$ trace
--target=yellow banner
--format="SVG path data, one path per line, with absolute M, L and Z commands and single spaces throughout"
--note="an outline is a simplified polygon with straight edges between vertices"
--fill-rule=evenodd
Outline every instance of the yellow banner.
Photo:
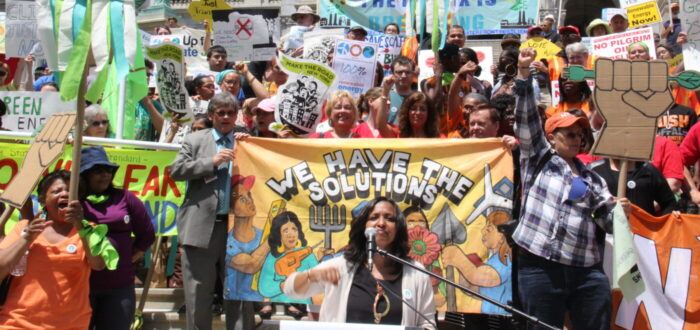
M 652 23 L 661 22 L 661 15 L 657 5 L 656 1 L 650 1 L 645 3 L 644 3 L 627 8 L 628 20 L 629 24 L 629 28 L 633 28 L 650 24 Z
M 109 160 L 121 166 L 115 175 L 113 182 L 116 187 L 128 190 L 135 194 L 145 205 L 156 232 L 162 235 L 176 235 L 177 231 L 175 221 L 175 217 L 184 197 L 185 189 L 185 182 L 177 182 L 171 179 L 168 174 L 168 169 L 175 157 L 176 151 L 160 151 L 105 148 Z M 20 144 L 0 143 L 0 190 L 4 190 L 10 181 L 17 173 L 30 145 Z M 70 170 L 72 162 L 72 146 L 67 146 L 59 159 L 51 165 L 45 175 L 52 171 L 61 169 Z M 35 214 L 40 210 L 36 192 L 30 197 L 33 201 Z M 14 225 L 18 212 L 15 212 L 14 219 L 9 225 Z
M 237 144 L 236 165 L 234 169 L 227 261 L 226 299 L 309 303 L 311 300 L 295 301 L 280 292 L 280 284 L 293 272 L 308 269 L 330 258 L 340 257 L 348 242 L 348 235 L 353 214 L 360 210 L 364 202 L 380 195 L 395 200 L 407 216 L 411 257 L 420 262 L 429 270 L 458 282 L 467 283 L 489 297 L 504 303 L 511 299 L 511 255 L 504 236 L 495 229 L 497 225 L 510 219 L 513 169 L 511 151 L 497 139 L 471 140 L 445 139 L 334 139 L 282 140 L 250 138 Z M 506 314 L 495 306 L 467 296 L 457 291 L 453 302 L 454 290 L 433 281 L 437 307 L 443 311 L 450 304 L 460 312 Z M 281 228 L 294 217 L 298 219 L 296 244 L 280 244 Z M 262 242 L 269 242 L 271 253 L 263 256 L 258 249 Z M 278 218 L 274 217 L 284 211 L 294 213 Z

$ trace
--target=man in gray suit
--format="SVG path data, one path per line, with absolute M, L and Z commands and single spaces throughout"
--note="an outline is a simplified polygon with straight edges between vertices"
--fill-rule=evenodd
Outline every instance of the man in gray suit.
M 235 123 L 239 107 L 237 100 L 228 91 L 216 95 L 209 101 L 208 114 L 214 128 L 198 131 L 187 136 L 170 169 L 170 177 L 178 181 L 188 181 L 185 199 L 178 212 L 177 223 L 179 240 L 184 249 L 182 256 L 183 280 L 185 295 L 187 329 L 211 329 L 212 317 L 212 295 L 214 291 L 218 272 L 222 280 L 225 276 L 228 213 L 230 205 L 231 173 L 234 157 L 233 151 Z M 252 302 L 244 303 L 240 301 L 226 301 L 225 306 L 227 329 L 235 329 L 237 324 L 248 330 L 254 326 Z

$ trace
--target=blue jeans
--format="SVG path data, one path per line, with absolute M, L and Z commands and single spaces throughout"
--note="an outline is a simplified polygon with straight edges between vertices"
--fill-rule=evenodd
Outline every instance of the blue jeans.
M 519 294 L 523 307 L 524 312 L 536 317 L 542 321 L 556 327 L 563 328 L 565 315 L 568 309 L 574 329 L 610 329 L 612 307 L 611 302 L 611 292 L 608 280 L 600 264 L 590 267 L 574 267 L 556 263 L 534 255 L 522 250 L 518 255 L 518 272 Z M 543 329 L 528 323 L 527 329 Z

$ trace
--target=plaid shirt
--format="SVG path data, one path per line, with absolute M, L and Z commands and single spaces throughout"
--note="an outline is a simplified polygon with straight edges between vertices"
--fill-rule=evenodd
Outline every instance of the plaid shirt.
M 574 159 L 574 163 L 587 186 L 587 191 L 583 197 L 573 200 L 568 199 L 574 175 L 570 167 L 564 159 L 555 154 L 542 166 L 539 173 L 534 173 L 538 164 L 547 152 L 554 152 L 546 139 L 535 101 L 530 77 L 527 81 L 519 79 L 515 83 L 516 105 L 516 121 L 515 134 L 520 143 L 521 152 L 520 156 L 523 198 L 520 221 L 512 237 L 518 245 L 531 253 L 561 264 L 579 267 L 589 267 L 600 262 L 601 256 L 596 239 L 596 224 L 611 233 L 613 200 L 603 179 L 585 167 L 578 159 Z M 536 174 L 536 180 L 531 179 Z

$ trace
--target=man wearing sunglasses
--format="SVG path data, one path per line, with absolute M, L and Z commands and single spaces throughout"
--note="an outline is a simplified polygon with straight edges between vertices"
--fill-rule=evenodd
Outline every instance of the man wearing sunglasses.
M 213 123 L 213 128 L 195 132 L 186 136 L 182 147 L 170 169 L 171 178 L 178 181 L 188 181 L 186 195 L 177 215 L 178 234 L 184 250 L 182 257 L 183 284 L 185 294 L 187 329 L 212 329 L 212 292 L 214 292 L 218 273 L 221 279 L 225 279 L 225 263 L 228 217 L 230 202 L 231 173 L 234 159 L 234 132 L 245 132 L 244 128 L 236 128 L 235 123 L 239 108 L 238 100 L 231 94 L 225 91 L 215 95 L 208 103 L 208 117 Z M 252 328 L 254 324 L 252 304 L 239 301 L 226 301 L 225 310 L 228 329 L 233 329 L 238 319 L 242 321 L 244 329 Z M 242 308 L 250 309 L 242 312 Z

